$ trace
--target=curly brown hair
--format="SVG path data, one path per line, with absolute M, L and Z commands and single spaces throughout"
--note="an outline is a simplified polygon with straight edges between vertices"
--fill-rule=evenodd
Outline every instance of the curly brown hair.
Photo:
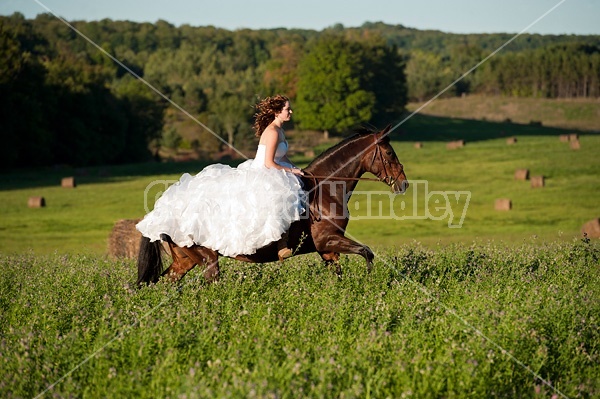
M 282 111 L 289 99 L 282 95 L 276 95 L 271 97 L 267 97 L 256 104 L 255 107 L 256 112 L 254 115 L 255 122 L 254 120 L 253 128 L 255 131 L 255 136 L 260 137 L 262 133 L 270 123 L 274 120 L 276 115 Z

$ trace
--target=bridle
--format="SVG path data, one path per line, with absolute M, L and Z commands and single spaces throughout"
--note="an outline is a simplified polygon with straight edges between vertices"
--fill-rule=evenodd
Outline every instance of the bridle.
M 371 163 L 370 170 L 373 166 L 377 155 L 379 155 L 380 161 L 383 167 L 383 173 L 384 177 L 382 178 L 378 176 L 379 180 L 385 182 L 389 187 L 393 187 L 403 170 L 403 165 L 399 162 L 400 172 L 394 177 L 393 177 L 387 173 L 386 165 L 390 165 L 390 162 L 383 157 L 382 150 L 378 144 L 378 140 L 375 135 L 375 149 Z
M 403 165 L 399 162 L 400 172 L 395 177 L 388 174 L 386 165 L 390 165 L 390 162 L 384 158 L 376 136 L 374 143 L 375 147 L 369 168 L 371 170 L 378 156 L 383 167 L 383 177 L 378 176 L 377 178 L 355 177 L 345 177 L 329 175 L 325 176 L 315 175 L 305 172 L 305 176 L 312 180 L 314 187 L 312 191 L 316 197 L 319 191 L 314 189 L 319 185 L 318 179 L 322 179 L 321 183 L 328 180 L 333 181 L 368 181 L 385 182 L 393 191 L 393 187 L 403 170 Z M 314 198 L 312 202 L 316 205 L 316 210 L 310 210 L 311 220 L 316 221 L 321 219 L 320 214 L 321 214 L 319 202 L 320 204 L 319 198 Z

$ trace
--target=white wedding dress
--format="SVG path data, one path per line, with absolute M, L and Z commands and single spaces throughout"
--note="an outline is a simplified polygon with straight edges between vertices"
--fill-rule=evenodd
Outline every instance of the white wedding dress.
M 265 166 L 265 146 L 259 144 L 255 158 L 244 162 L 236 168 L 221 164 L 210 165 L 194 176 L 185 173 L 178 182 L 168 188 L 156 202 L 153 210 L 146 215 L 135 227 L 152 241 L 160 240 L 160 234 L 167 234 L 178 246 L 189 246 L 196 244 L 210 248 L 225 256 L 248 255 L 274 241 L 279 240 L 284 232 L 288 230 L 292 222 L 298 220 L 304 211 L 306 194 L 302 189 L 300 180 L 294 174 Z M 280 161 L 287 152 L 287 142 L 279 142 L 275 156 L 275 161 L 282 166 L 291 167 L 291 165 Z

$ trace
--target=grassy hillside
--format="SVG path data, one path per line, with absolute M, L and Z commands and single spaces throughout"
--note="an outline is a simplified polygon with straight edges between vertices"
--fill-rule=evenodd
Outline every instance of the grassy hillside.
M 484 121 L 503 122 L 508 120 L 520 124 L 527 124 L 540 122 L 545 126 L 579 130 L 600 133 L 600 99 L 545 99 L 492 96 L 469 95 L 461 98 L 455 98 L 438 99 L 428 105 L 419 112 L 424 115 L 450 118 L 469 119 Z M 410 103 L 407 108 L 411 112 L 419 108 L 424 103 Z

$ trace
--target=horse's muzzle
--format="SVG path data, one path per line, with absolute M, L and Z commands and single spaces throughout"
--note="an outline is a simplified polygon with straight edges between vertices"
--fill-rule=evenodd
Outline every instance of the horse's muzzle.
M 391 185 L 392 191 L 396 194 L 404 194 L 407 190 L 409 186 L 409 182 L 405 178 L 400 180 L 400 179 L 396 181 Z

